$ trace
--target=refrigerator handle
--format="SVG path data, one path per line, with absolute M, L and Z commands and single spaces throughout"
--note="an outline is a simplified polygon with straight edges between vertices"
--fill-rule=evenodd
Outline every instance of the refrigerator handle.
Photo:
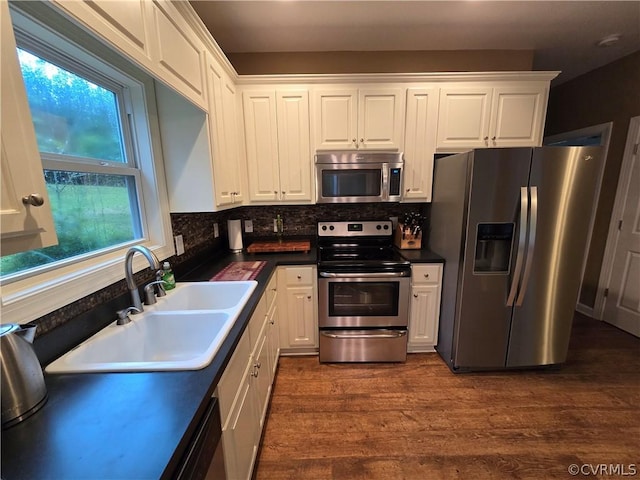
M 528 206 L 528 187 L 521 187 L 520 192 L 520 212 L 518 245 L 516 259 L 516 263 L 512 279 L 510 290 L 506 304 L 508 306 L 513 306 L 515 297 L 518 290 L 518 286 L 523 264 L 527 234 L 527 219 L 529 207 Z
M 521 306 L 523 302 L 526 293 L 526 289 L 530 275 L 534 252 L 535 242 L 536 238 L 538 194 L 536 185 L 535 186 L 530 187 L 530 213 L 529 236 L 528 242 L 527 255 L 523 277 L 517 300 L 516 301 L 516 306 Z

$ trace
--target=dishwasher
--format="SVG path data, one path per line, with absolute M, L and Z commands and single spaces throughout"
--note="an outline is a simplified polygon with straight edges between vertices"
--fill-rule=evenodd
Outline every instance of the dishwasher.
M 178 480 L 225 480 L 226 476 L 222 446 L 222 433 L 220 412 L 217 397 L 212 397 L 208 406 L 185 454 L 174 478 Z

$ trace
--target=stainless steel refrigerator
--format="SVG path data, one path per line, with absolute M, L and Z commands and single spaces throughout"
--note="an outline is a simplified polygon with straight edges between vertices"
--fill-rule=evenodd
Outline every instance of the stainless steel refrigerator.
M 473 370 L 517 368 L 563 364 L 566 359 L 573 318 L 580 287 L 583 263 L 602 161 L 600 147 L 542 147 L 532 148 L 482 149 L 436 159 L 429 239 L 430 248 L 445 258 L 439 335 L 436 349 L 454 372 Z

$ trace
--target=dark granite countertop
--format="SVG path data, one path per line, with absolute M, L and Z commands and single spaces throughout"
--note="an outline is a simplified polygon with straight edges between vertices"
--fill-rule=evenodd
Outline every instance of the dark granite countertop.
M 404 258 L 412 263 L 444 263 L 445 259 L 433 252 L 427 249 L 398 249 L 398 251 L 402 256 Z
M 259 284 L 210 365 L 198 371 L 166 372 L 61 374 L 44 374 L 49 399 L 43 409 L 19 424 L 2 432 L 2 480 L 51 478 L 62 479 L 146 479 L 169 478 L 179 464 L 212 394 L 271 276 L 278 265 L 316 264 L 316 252 L 313 248 L 309 253 L 227 254 L 202 263 L 177 281 L 207 281 L 232 261 L 267 261 L 257 278 Z M 406 259 L 416 263 L 442 262 L 443 258 L 426 250 L 400 250 Z
M 118 373 L 44 374 L 49 399 L 42 409 L 31 417 L 2 432 L 2 480 L 27 479 L 146 479 L 169 478 L 179 464 L 212 394 L 273 272 L 278 265 L 316 264 L 316 253 L 314 249 L 309 253 L 263 254 L 230 254 L 202 264 L 177 281 L 206 281 L 232 261 L 266 260 L 266 264 L 257 277 L 258 285 L 210 365 L 198 371 Z

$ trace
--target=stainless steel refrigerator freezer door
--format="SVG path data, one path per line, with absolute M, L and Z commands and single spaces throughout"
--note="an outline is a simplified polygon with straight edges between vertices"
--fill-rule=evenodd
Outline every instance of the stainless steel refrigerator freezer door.
M 504 368 L 506 360 L 512 309 L 506 302 L 511 288 L 516 262 L 520 233 L 520 216 L 521 188 L 527 187 L 531 160 L 531 148 L 513 149 L 490 149 L 474 151 L 466 239 L 461 285 L 458 292 L 457 322 L 454 334 L 454 368 Z M 505 248 L 499 252 L 485 247 L 482 243 L 493 238 L 503 242 Z M 511 226 L 511 239 L 507 245 L 501 238 L 505 237 Z M 524 261 L 522 250 L 519 257 Z M 487 250 L 489 258 L 484 257 Z
M 579 291 L 591 211 L 594 207 L 594 198 L 602 159 L 600 147 L 546 147 L 534 149 L 530 179 L 530 190 L 533 194 L 537 188 L 537 226 L 534 239 L 535 243 L 528 280 L 523 275 L 523 283 L 527 283 L 526 290 L 518 292 L 522 304 L 514 308 L 507 360 L 507 367 L 520 367 L 557 364 L 565 361 L 570 337 L 572 321 Z

